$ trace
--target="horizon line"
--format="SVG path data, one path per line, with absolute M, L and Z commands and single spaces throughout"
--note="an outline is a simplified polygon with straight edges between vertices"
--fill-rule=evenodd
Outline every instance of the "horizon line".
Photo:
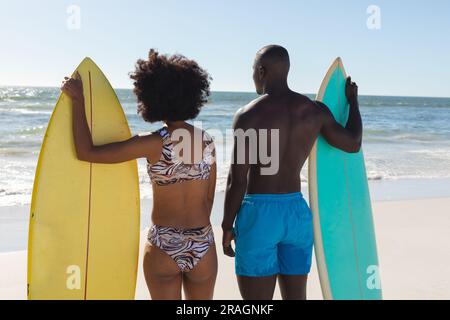
M 415 95 L 402 95 L 380 94 L 359 94 L 359 96 L 372 97 L 380 97 L 403 98 L 429 98 L 446 99 L 450 99 L 450 96 L 437 96 Z M 56 86 L 34 85 L 29 86 L 21 85 L 6 85 L 0 84 L 0 88 L 39 88 L 56 89 L 60 88 Z M 235 93 L 254 94 L 258 94 L 254 91 L 229 90 L 211 90 L 211 93 Z M 133 90 L 132 86 L 129 88 L 121 87 L 113 87 L 114 90 Z M 310 93 L 298 92 L 305 95 L 315 95 L 318 93 Z

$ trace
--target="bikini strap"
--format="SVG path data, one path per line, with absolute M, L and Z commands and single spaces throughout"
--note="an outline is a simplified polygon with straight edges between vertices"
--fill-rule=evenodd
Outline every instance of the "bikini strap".
M 158 134 L 163 140 L 163 143 L 166 144 L 170 142 L 170 134 L 166 126 L 163 127 L 155 131 L 154 133 Z
M 206 163 L 210 165 L 212 165 L 215 161 L 215 148 L 214 141 L 210 135 L 205 131 L 203 131 L 204 136 L 203 140 L 205 144 L 205 148 L 203 151 L 203 158 Z

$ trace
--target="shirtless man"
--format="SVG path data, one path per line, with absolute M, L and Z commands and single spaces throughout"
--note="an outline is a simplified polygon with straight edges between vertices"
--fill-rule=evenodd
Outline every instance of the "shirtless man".
M 360 150 L 362 138 L 362 124 L 358 102 L 358 87 L 348 77 L 346 87 L 346 95 L 349 102 L 349 118 L 345 127 L 337 123 L 329 109 L 322 103 L 312 101 L 307 97 L 289 89 L 287 79 L 290 66 L 289 54 L 282 46 L 270 45 L 259 50 L 255 59 L 253 76 L 257 93 L 262 96 L 237 111 L 233 125 L 235 132 L 239 129 L 245 130 L 278 129 L 278 155 L 270 155 L 277 158 L 280 167 L 274 175 L 263 174 L 261 170 L 266 167 L 257 155 L 256 163 L 249 161 L 250 157 L 251 143 L 260 143 L 248 139 L 240 144 L 235 135 L 233 159 L 228 178 L 224 207 L 223 230 L 223 249 L 225 254 L 235 258 L 236 273 L 241 294 L 244 299 L 272 300 L 277 278 L 283 299 L 306 299 L 306 290 L 307 276 L 310 271 L 313 239 L 312 214 L 301 193 L 300 172 L 318 136 L 322 135 L 330 145 L 349 153 L 355 153 Z M 238 163 L 239 155 L 244 154 L 245 161 Z M 235 253 L 230 244 L 235 239 Z M 271 146 L 269 134 L 268 155 Z

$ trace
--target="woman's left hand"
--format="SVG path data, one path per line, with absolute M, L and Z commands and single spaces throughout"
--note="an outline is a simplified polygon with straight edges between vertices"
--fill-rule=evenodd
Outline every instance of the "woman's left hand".
M 83 88 L 83 84 L 81 78 L 81 77 L 77 71 L 75 78 L 73 78 L 65 77 L 61 87 L 62 92 L 66 93 L 74 102 L 84 102 Z

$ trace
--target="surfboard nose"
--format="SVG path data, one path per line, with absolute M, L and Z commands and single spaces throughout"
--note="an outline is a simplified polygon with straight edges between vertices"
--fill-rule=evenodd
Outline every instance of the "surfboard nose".
M 77 71 L 84 70 L 95 70 L 99 69 L 99 68 L 95 62 L 89 57 L 85 57 L 81 62 L 76 69 Z
M 87 63 L 94 63 L 94 62 L 91 58 L 87 56 L 88 57 L 86 57 L 82 60 L 80 64 Z

